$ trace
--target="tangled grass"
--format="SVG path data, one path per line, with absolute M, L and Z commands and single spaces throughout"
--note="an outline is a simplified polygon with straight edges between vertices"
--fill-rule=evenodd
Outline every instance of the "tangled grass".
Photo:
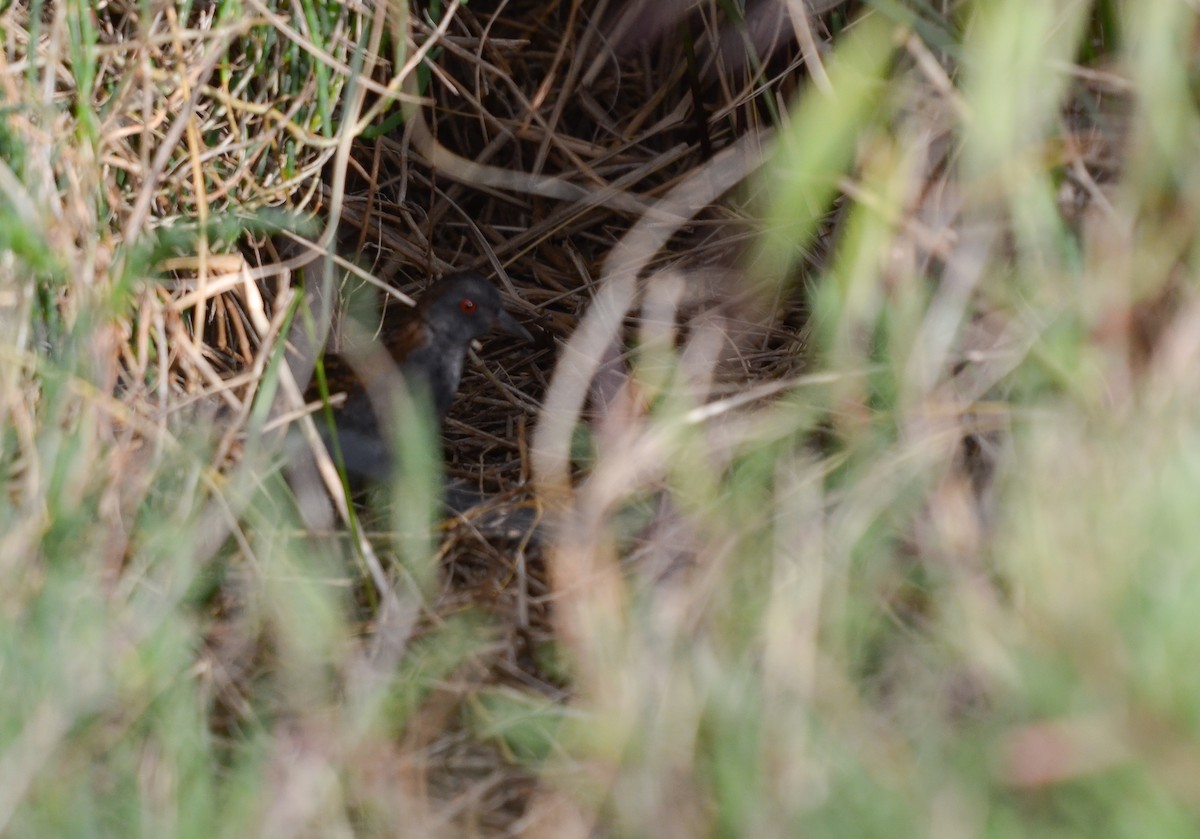
M 1198 825 L 1195 710 L 1198 397 L 1196 11 L 1171 0 L 722 2 L 245 3 L 10 3 L 0 11 L 0 415 L 0 831 L 7 835 L 706 836 L 710 835 L 1193 836 Z M 531 348 L 486 343 L 437 444 L 428 429 L 404 429 L 408 471 L 364 505 L 349 499 L 315 432 L 305 390 L 322 346 L 337 349 L 348 310 L 383 319 L 452 266 L 484 270 L 537 339 Z M 442 473 L 489 503 L 445 520 L 435 499 Z

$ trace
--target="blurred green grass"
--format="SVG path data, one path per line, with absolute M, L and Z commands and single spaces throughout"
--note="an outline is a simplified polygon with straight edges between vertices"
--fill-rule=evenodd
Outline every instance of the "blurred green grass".
M 578 691 L 562 703 L 496 688 L 472 692 L 459 713 L 467 731 L 577 801 L 615 836 L 1194 836 L 1200 828 L 1198 573 L 1200 456 L 1195 231 L 1197 212 L 1196 11 L 1167 0 L 1139 4 L 978 0 L 939 16 L 925 3 L 877 3 L 938 21 L 951 90 L 941 90 L 894 15 L 872 14 L 850 26 L 829 60 L 835 95 L 804 91 L 764 176 L 763 253 L 768 279 L 789 276 L 838 194 L 841 218 L 823 274 L 809 279 L 813 316 L 812 380 L 757 413 L 752 431 L 722 447 L 690 420 L 686 377 L 654 374 L 656 451 L 694 573 L 650 580 L 627 568 L 620 611 L 593 622 L 590 643 L 555 651 Z M 92 110 L 40 99 L 44 80 L 33 65 L 16 78 L 30 109 L 4 109 L 4 180 L 0 209 L 4 495 L 0 496 L 0 833 L 13 836 L 426 835 L 410 787 L 373 786 L 369 771 L 383 742 L 402 746 L 424 701 L 496 641 L 488 621 L 470 613 L 428 631 L 381 680 L 364 684 L 352 557 L 305 534 L 270 452 L 221 474 L 212 463 L 215 430 L 206 420 L 153 421 L 112 390 L 113 324 L 124 321 L 146 260 L 96 260 L 96 245 L 113 246 L 104 209 L 87 186 L 100 181 Z M 1081 56 L 1129 85 L 1130 127 L 1100 217 L 1074 224 L 1058 202 L 1068 171 L 1063 113 L 1083 92 L 1074 66 Z M 65 30 L 78 90 L 94 89 L 96 35 L 77 4 Z M 221 673 L 214 630 L 241 633 L 264 650 L 241 674 Z M 35 149 L 37 133 L 66 126 L 81 179 L 58 186 L 62 160 Z M 414 539 L 406 603 L 419 613 L 435 570 L 432 547 Z M 1153 350 L 1139 354 L 1132 322 L 1141 304 L 1166 299 L 1147 326 Z M 954 191 L 952 224 L 928 207 L 929 184 Z M 316 114 L 326 121 L 337 92 L 318 76 Z M 953 147 L 942 171 L 927 170 L 938 140 Z M 304 787 L 279 783 L 296 764 L 312 766 Z M 934 259 L 915 259 L 934 235 L 950 229 Z M 223 702 L 245 702 L 230 730 Z M 630 486 L 625 502 L 644 501 L 646 487 Z M 220 609 L 232 586 L 236 621 Z

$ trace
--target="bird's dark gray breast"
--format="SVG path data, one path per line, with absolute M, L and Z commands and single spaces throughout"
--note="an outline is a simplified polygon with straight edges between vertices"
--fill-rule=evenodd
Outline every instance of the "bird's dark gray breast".
M 415 399 L 429 399 L 434 417 L 439 421 L 446 415 L 453 401 L 461 380 L 467 346 L 467 341 L 446 340 L 445 343 L 435 341 L 411 350 L 401 366 L 401 374 Z M 439 345 L 435 351 L 433 344 Z

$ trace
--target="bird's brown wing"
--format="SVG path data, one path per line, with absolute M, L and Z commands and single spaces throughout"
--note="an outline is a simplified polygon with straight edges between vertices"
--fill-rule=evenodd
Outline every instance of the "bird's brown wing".
M 409 310 L 406 317 L 397 318 L 384 325 L 380 340 L 390 355 L 398 365 L 402 365 L 412 351 L 428 343 L 429 339 L 428 329 L 420 320 L 413 311 Z
M 326 353 L 322 361 L 329 394 L 349 393 L 370 385 L 372 381 L 389 373 L 377 356 L 372 360 L 375 353 L 373 348 L 364 352 Z M 402 366 L 410 351 L 428 342 L 427 330 L 415 315 L 414 309 L 407 309 L 400 315 L 389 318 L 382 328 L 379 343 L 387 352 L 395 366 Z M 320 390 L 315 376 L 305 394 L 308 401 L 320 400 Z M 377 368 L 379 376 L 373 375 L 372 370 Z

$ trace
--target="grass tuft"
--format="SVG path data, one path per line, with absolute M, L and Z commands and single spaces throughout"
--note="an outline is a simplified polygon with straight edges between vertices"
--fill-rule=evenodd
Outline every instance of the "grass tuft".
M 922 0 L 656 3 L 150 3 L 8 3 L 0 12 L 0 832 L 6 836 L 845 836 L 1195 836 L 1200 819 L 1196 669 L 1198 397 L 1196 11 L 1181 2 Z M 376 328 L 451 267 L 485 271 L 536 338 L 532 345 L 485 344 L 439 437 L 421 422 L 395 429 L 403 473 L 356 506 L 320 443 L 304 393 L 319 355 L 354 339 L 350 318 Z M 443 478 L 487 503 L 445 518 L 436 500 Z

